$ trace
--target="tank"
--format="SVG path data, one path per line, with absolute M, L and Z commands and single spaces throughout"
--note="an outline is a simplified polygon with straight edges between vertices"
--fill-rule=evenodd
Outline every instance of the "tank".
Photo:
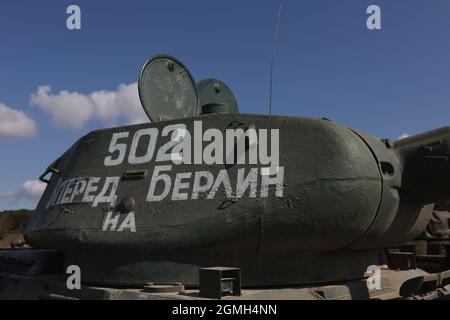
M 155 56 L 144 64 L 139 79 L 139 96 L 151 123 L 96 130 L 81 138 L 49 166 L 40 178 L 48 185 L 34 212 L 25 234 L 26 248 L 0 250 L 0 298 L 53 299 L 337 299 L 442 299 L 448 297 L 450 273 L 445 268 L 433 273 L 417 268 L 416 253 L 395 249 L 423 235 L 433 216 L 434 204 L 450 200 L 450 126 L 396 141 L 379 139 L 361 131 L 345 127 L 329 120 L 300 117 L 241 114 L 232 90 L 220 80 L 208 79 L 196 82 L 186 67 L 174 57 Z M 82 287 L 74 289 L 67 285 L 73 270 L 80 270 Z

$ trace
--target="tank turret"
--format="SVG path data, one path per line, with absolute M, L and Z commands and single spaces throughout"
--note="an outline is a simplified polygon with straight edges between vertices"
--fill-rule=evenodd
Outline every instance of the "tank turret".
M 372 266 L 380 266 L 380 253 L 383 248 L 398 246 L 419 237 L 432 217 L 434 203 L 449 199 L 450 181 L 450 128 L 444 128 L 393 142 L 380 139 L 325 119 L 241 114 L 231 89 L 220 80 L 210 79 L 197 82 L 182 63 L 169 56 L 158 56 L 149 60 L 142 69 L 139 81 L 139 96 L 151 123 L 98 130 L 85 135 L 49 166 L 40 178 L 48 184 L 27 228 L 25 238 L 39 261 L 50 255 L 60 262 L 60 271 L 74 264 L 81 269 L 84 283 L 100 286 L 144 287 L 154 293 L 154 284 L 182 283 L 186 288 L 207 292 L 215 278 L 227 273 L 232 290 L 261 297 L 265 296 L 256 287 L 287 288 L 301 286 L 295 298 L 332 298 L 323 290 L 311 295 L 304 287 L 344 283 L 349 297 L 369 297 L 374 294 L 396 297 L 417 294 L 417 290 L 404 293 L 397 284 L 415 278 L 424 280 L 424 273 L 418 270 L 402 275 L 402 281 L 392 281 L 393 270 L 387 272 L 387 282 L 370 294 L 364 280 Z

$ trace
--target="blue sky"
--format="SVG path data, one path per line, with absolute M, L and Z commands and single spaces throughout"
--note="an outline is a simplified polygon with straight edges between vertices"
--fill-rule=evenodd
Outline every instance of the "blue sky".
M 142 64 L 151 56 L 160 53 L 168 53 L 179 58 L 188 66 L 197 80 L 215 76 L 226 82 L 234 91 L 242 113 L 268 113 L 268 79 L 271 56 L 273 26 L 279 0 L 219 1 L 214 0 L 116 1 L 97 0 L 81 1 L 42 0 L 38 1 L 1 0 L 0 8 L 0 105 L 23 124 L 25 117 L 37 127 L 24 137 L 1 134 L 1 126 L 7 119 L 0 120 L 0 210 L 24 207 L 31 208 L 35 205 L 39 186 L 32 183 L 48 165 L 84 134 L 94 129 L 139 120 L 135 98 L 131 97 Z M 333 0 L 283 0 L 283 5 L 274 73 L 273 114 L 324 117 L 377 136 L 395 139 L 404 133 L 412 134 L 450 124 L 450 0 L 399 0 L 395 1 Z M 382 30 L 371 31 L 366 28 L 366 8 L 372 4 L 380 5 L 382 15 Z M 66 9 L 72 3 L 81 7 L 81 30 L 67 30 L 66 25 Z M 102 102 L 111 94 L 118 95 L 116 102 L 104 105 L 103 113 L 99 111 L 99 105 L 88 99 L 94 91 Z M 52 86 L 44 90 L 38 91 L 39 86 Z M 89 110 L 81 120 L 85 106 Z M 107 117 L 109 108 L 115 116 Z M 19 116 L 10 110 L 21 111 Z

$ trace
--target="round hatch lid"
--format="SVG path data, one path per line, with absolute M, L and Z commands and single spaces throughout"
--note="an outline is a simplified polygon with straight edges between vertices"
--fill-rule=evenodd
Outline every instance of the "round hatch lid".
M 180 62 L 174 58 L 166 55 L 158 55 L 148 60 L 144 65 L 140 74 L 138 86 L 140 100 L 145 112 L 152 121 L 162 121 L 192 117 L 199 114 L 198 100 L 198 96 L 195 82 L 188 69 Z
M 199 106 L 201 107 L 206 106 L 212 104 L 219 104 L 224 105 L 226 109 L 222 112 L 231 113 L 239 113 L 238 105 L 234 95 L 230 88 L 222 81 L 217 79 L 206 79 L 201 81 L 197 84 L 197 88 L 199 99 Z

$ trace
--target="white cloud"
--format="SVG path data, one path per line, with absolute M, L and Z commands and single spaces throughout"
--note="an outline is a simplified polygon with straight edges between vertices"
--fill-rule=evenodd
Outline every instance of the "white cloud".
M 10 204 L 15 203 L 21 200 L 27 200 L 36 203 L 40 199 L 46 188 L 46 184 L 38 180 L 28 180 L 24 182 L 19 190 L 15 192 L 0 192 L 0 201 L 10 203 Z
M 34 136 L 37 132 L 37 123 L 23 112 L 16 110 L 0 102 L 0 137 L 26 138 Z
M 54 125 L 61 128 L 80 128 L 91 118 L 94 113 L 94 107 L 92 101 L 87 97 L 82 94 L 75 92 L 62 91 L 57 95 L 53 95 L 49 94 L 51 90 L 51 86 L 40 86 L 37 91 L 31 97 L 31 106 L 37 106 L 43 110 L 51 114 Z
M 102 90 L 93 92 L 87 95 L 76 92 L 71 92 L 64 90 L 56 94 L 51 94 L 51 86 L 40 86 L 36 93 L 32 94 L 30 104 L 39 108 L 51 114 L 54 125 L 60 128 L 82 128 L 89 121 L 93 119 L 97 119 L 108 125 L 115 125 L 124 121 L 127 124 L 135 124 L 149 121 L 141 106 L 138 94 L 137 82 L 129 84 L 120 84 L 115 91 Z
M 44 192 L 47 185 L 47 184 L 39 180 L 28 180 L 28 181 L 23 182 L 22 187 L 20 192 L 21 196 L 29 200 L 35 200 L 35 201 L 39 200 Z
M 398 139 L 403 139 L 409 137 L 410 135 L 406 133 L 402 134 Z

